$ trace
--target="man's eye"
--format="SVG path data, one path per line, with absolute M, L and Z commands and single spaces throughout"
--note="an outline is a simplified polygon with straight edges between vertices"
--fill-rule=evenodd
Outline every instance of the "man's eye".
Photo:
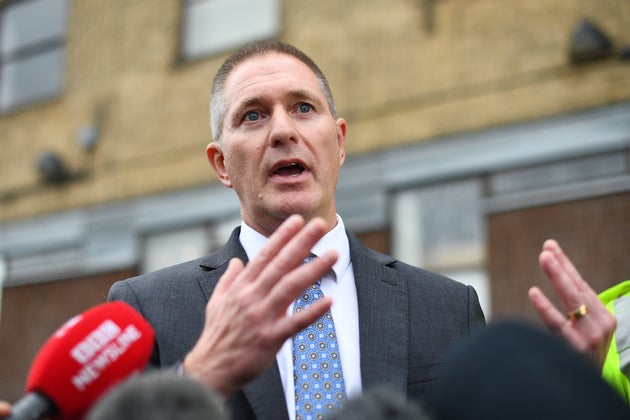
M 312 106 L 309 104 L 305 103 L 301 103 L 298 108 L 300 113 L 307 113 L 311 111 L 312 110 Z
M 250 111 L 246 113 L 244 119 L 251 122 L 256 121 L 260 119 L 260 114 L 256 111 Z

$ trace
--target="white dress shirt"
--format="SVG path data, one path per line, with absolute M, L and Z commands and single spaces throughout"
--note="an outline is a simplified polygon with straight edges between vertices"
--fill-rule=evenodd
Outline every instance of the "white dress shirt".
M 342 218 L 337 214 L 337 225 L 322 238 L 313 248 L 311 252 L 315 255 L 321 255 L 332 248 L 338 252 L 339 258 L 331 272 L 322 278 L 321 288 L 324 295 L 331 297 L 333 301 L 331 310 L 337 335 L 347 397 L 351 397 L 361 393 L 360 353 L 357 296 L 348 240 Z M 281 348 L 276 357 L 284 390 L 290 420 L 295 420 L 295 406 L 292 353 L 292 340 L 288 339 Z M 240 235 L 239 239 L 251 262 L 266 243 L 267 238 L 242 222 Z M 294 305 L 290 305 L 288 311 L 291 315 Z

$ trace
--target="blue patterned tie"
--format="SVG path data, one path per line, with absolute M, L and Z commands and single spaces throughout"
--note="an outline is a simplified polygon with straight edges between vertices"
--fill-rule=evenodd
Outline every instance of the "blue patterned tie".
M 329 309 L 324 315 L 293 337 L 293 353 L 296 420 L 306 420 L 323 419 L 324 415 L 338 407 L 345 398 L 345 389 L 335 329 L 331 313 Z M 323 296 L 320 286 L 321 279 L 314 284 L 308 287 L 294 303 L 294 312 L 300 311 Z

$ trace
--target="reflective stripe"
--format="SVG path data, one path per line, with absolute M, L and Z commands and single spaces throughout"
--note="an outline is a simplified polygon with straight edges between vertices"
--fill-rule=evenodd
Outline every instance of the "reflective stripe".
M 624 296 L 614 300 L 614 312 L 617 319 L 617 328 L 615 332 L 616 341 L 615 342 L 616 345 L 620 363 L 620 370 L 628 377 L 630 377 L 630 296 Z

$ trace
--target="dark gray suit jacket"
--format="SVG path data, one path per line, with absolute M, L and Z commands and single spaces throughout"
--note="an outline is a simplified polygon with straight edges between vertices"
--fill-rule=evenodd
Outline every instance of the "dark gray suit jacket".
M 434 273 L 405 264 L 393 258 L 368 249 L 352 234 L 348 232 L 351 257 L 356 283 L 359 318 L 362 386 L 364 390 L 385 385 L 416 400 L 424 400 L 448 351 L 454 342 L 485 322 L 476 293 L 473 288 Z M 125 301 L 137 309 L 154 327 L 157 341 L 150 364 L 166 367 L 180 362 L 196 342 L 204 326 L 205 307 L 220 277 L 224 273 L 231 258 L 237 257 L 247 262 L 247 256 L 238 239 L 240 228 L 236 228 L 225 246 L 203 258 L 116 283 L 111 288 L 108 299 Z M 287 419 L 288 415 L 278 367 L 275 362 L 269 369 L 230 398 L 229 405 L 234 419 Z

